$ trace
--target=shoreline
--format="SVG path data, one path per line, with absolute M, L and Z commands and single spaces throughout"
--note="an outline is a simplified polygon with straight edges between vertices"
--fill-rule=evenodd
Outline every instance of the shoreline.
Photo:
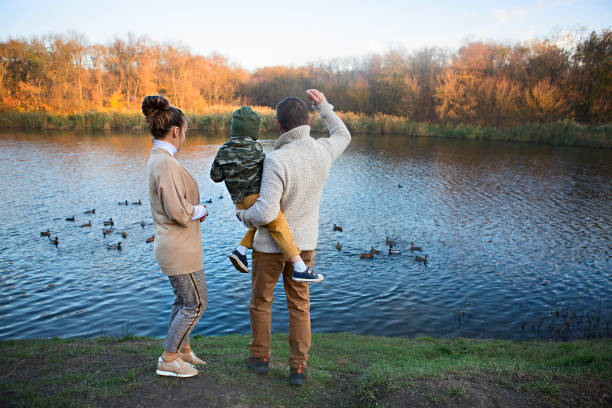
M 300 388 L 287 385 L 288 334 L 272 334 L 272 352 L 269 375 L 257 375 L 244 368 L 243 360 L 248 354 L 248 335 L 194 336 L 191 343 L 195 352 L 208 362 L 198 376 L 188 379 L 161 377 L 154 374 L 156 360 L 162 349 L 162 339 L 147 337 L 9 340 L 0 341 L 0 363 L 5 369 L 0 382 L 2 406 L 179 406 L 263 406 L 267 407 L 354 406 L 492 406 L 509 407 L 536 406 L 602 406 L 612 403 L 612 339 L 582 340 L 566 342 L 486 340 L 460 338 L 450 339 L 425 337 L 413 338 L 376 337 L 343 333 L 314 333 L 308 365 L 308 383 Z
M 586 126 L 571 122 L 537 123 L 526 124 L 509 127 L 494 127 L 469 124 L 445 124 L 414 122 L 406 118 L 382 114 L 369 115 L 346 112 L 337 112 L 352 134 L 381 135 L 390 134 L 403 135 L 407 137 L 439 137 L 462 140 L 484 140 L 535 143 L 562 146 L 590 147 L 612 149 L 612 124 L 597 126 Z M 62 115 L 34 112 L 0 112 L 0 129 L 43 130 L 146 130 L 146 125 L 141 114 L 137 113 L 109 112 L 90 112 L 67 115 Z M 189 128 L 196 131 L 217 134 L 225 134 L 229 131 L 233 106 L 211 107 L 210 112 L 194 114 L 188 112 Z M 261 133 L 277 132 L 274 111 L 267 107 L 253 107 L 261 116 Z M 316 133 L 326 133 L 324 122 L 314 114 L 311 125 L 312 131 Z

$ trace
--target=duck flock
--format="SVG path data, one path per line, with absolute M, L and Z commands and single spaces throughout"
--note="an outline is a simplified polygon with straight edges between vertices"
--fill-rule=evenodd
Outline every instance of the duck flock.
M 103 220 L 101 230 L 103 237 L 118 232 L 114 228 L 115 222 L 111 217 L 107 220 Z M 401 255 L 401 249 L 397 248 L 397 241 L 387 236 L 385 242 L 388 247 L 388 255 Z M 53 233 L 48 229 L 45 231 L 41 231 L 39 236 L 48 238 L 50 242 L 58 248 L 60 241 L 58 236 L 52 237 Z M 359 253 L 360 258 L 365 259 L 372 259 L 376 255 L 383 253 L 372 246 L 368 252 Z M 105 243 L 106 247 L 110 250 L 122 250 L 122 241 L 115 243 Z M 428 262 L 428 254 L 423 256 L 414 254 L 414 261 L 423 263 L 426 266 Z M 410 253 L 418 252 L 422 253 L 423 249 L 411 242 L 409 249 Z M 343 232 L 343 228 L 335 223 L 333 223 L 333 232 Z M 92 228 L 92 223 L 89 219 L 88 222 L 80 225 L 81 228 Z M 97 210 L 91 209 L 83 212 L 84 215 L 95 215 Z M 128 200 L 118 202 L 118 205 L 126 207 L 130 205 Z M 76 222 L 76 218 L 73 214 L 73 216 L 65 218 L 66 222 Z M 152 243 L 155 239 L 155 235 L 146 238 L 146 243 Z M 143 204 L 140 199 L 131 203 L 131 205 L 139 206 Z M 341 243 L 337 241 L 335 248 L 339 251 L 343 250 Z M 127 239 L 127 232 L 123 231 L 120 233 L 123 239 Z M 202 202 L 207 204 L 212 202 L 212 197 Z M 143 229 L 147 225 L 143 219 L 140 224 Z M 223 193 L 217 198 L 224 199 Z
M 127 238 L 127 231 L 119 231 L 115 230 L 115 222 L 111 217 L 107 220 L 103 220 L 101 227 L 101 230 L 103 237 L 115 233 L 120 233 L 123 239 Z M 48 229 L 45 231 L 41 231 L 39 236 L 49 238 L 50 243 L 58 247 L 60 243 L 59 237 Z M 131 205 L 136 206 L 142 206 L 142 201 L 140 198 L 139 200 L 131 203 L 127 200 L 119 201 L 117 205 L 127 207 Z M 110 250 L 122 250 L 122 242 L 120 241 L 116 243 L 105 243 L 105 246 Z M 88 222 L 80 225 L 81 228 L 92 228 L 93 226 L 91 220 L 88 220 Z M 84 215 L 96 215 L 96 209 L 90 209 L 83 212 Z M 75 215 L 65 218 L 65 221 L 73 223 L 76 222 L 76 218 Z M 145 239 L 146 243 L 150 243 L 155 240 L 155 236 L 153 235 Z M 141 227 L 144 229 L 147 224 L 143 219 L 140 223 Z M 212 198 L 208 199 L 202 203 L 212 203 Z M 218 198 L 223 199 L 224 197 L 222 193 Z
M 388 248 L 388 255 L 401 255 L 401 249 L 397 248 L 397 244 L 396 240 L 394 240 L 387 236 L 385 241 Z M 365 259 L 370 259 L 374 258 L 374 255 L 380 255 L 382 252 L 378 250 L 373 247 L 372 246 L 368 252 L 364 252 L 359 254 L 360 258 Z M 413 257 L 416 262 L 422 262 L 426 267 L 428 260 L 428 255 L 423 256 L 414 254 Z M 423 249 L 411 242 L 409 249 L 411 253 L 418 252 L 423 252 Z M 333 227 L 333 231 L 340 232 L 344 231 L 342 227 L 334 223 Z M 339 240 L 335 246 L 338 251 L 342 251 L 343 248 Z
M 114 227 L 116 222 L 111 218 L 102 221 L 101 230 L 103 237 L 105 237 L 110 234 L 116 233 L 120 233 L 123 239 L 127 238 L 127 231 L 116 231 Z M 58 247 L 60 243 L 60 238 L 49 229 L 45 231 L 40 231 L 40 237 L 47 237 L 50 243 Z M 120 241 L 116 243 L 104 243 L 109 250 L 122 250 L 122 242 Z M 78 225 L 82 228 L 91 228 L 94 226 L 89 218 L 88 222 Z M 75 214 L 70 217 L 65 218 L 65 222 L 75 223 L 77 220 Z M 96 215 L 96 209 L 90 209 L 83 212 L 84 215 Z M 118 205 L 128 207 L 130 204 L 127 200 L 118 202 Z M 140 200 L 131 203 L 131 205 L 139 206 L 142 205 L 142 201 Z M 154 241 L 154 235 L 146 239 L 147 243 Z M 140 224 L 143 229 L 147 225 L 143 219 Z

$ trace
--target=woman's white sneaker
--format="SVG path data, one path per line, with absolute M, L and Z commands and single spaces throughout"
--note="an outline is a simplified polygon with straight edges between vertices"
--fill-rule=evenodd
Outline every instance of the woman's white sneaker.
M 194 376 L 198 374 L 198 370 L 178 357 L 174 360 L 170 362 L 166 362 L 159 356 L 158 363 L 156 373 L 161 376 L 184 377 L 190 377 Z
M 179 352 L 178 351 L 178 356 L 185 362 L 186 362 L 192 365 L 206 365 L 207 363 L 196 356 L 194 352 L 190 350 L 190 352 L 186 354 Z

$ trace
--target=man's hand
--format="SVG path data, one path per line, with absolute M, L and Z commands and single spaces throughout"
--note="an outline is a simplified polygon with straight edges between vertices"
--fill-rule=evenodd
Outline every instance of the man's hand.
M 242 222 L 244 226 L 248 228 L 252 228 L 253 226 L 249 223 L 245 221 L 243 216 L 244 210 L 237 210 L 236 213 L 236 217 Z
M 325 100 L 325 97 L 323 93 L 315 89 L 310 89 L 305 91 L 308 97 L 312 103 L 312 105 L 317 106 Z

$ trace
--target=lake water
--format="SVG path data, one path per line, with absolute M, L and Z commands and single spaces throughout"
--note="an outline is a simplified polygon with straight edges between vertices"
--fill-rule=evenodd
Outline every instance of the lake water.
M 612 336 L 612 284 L 611 247 L 612 151 L 496 142 L 477 142 L 392 136 L 356 136 L 345 154 L 334 164 L 321 200 L 319 244 L 316 255 L 316 270 L 326 275 L 324 283 L 311 285 L 313 331 L 399 336 L 435 336 L 518 339 L 545 338 L 563 339 Z M 0 133 L 0 191 L 4 200 L 0 214 L 0 338 L 85 337 L 100 335 L 164 335 L 173 295 L 168 281 L 159 270 L 146 238 L 153 234 L 146 182 L 146 166 L 151 146 L 150 136 L 142 133 L 6 132 Z M 234 270 L 227 257 L 245 231 L 234 215 L 233 206 L 223 184 L 214 184 L 208 176 L 211 163 L 224 137 L 191 134 L 178 160 L 196 177 L 203 200 L 212 198 L 209 218 L 202 227 L 205 272 L 209 291 L 209 307 L 193 333 L 212 335 L 250 332 L 248 306 L 251 278 Z M 289 331 L 282 283 L 276 287 L 272 327 L 275 332 Z M 428 265 L 416 262 L 409 249 L 412 241 L 428 255 Z M 395 238 L 402 255 L 387 255 L 385 237 Z M 103 237 L 103 220 L 113 217 L 116 233 Z M 48 229 L 61 240 L 57 248 L 39 233 Z M 372 247 L 384 251 L 370 260 L 358 256 Z M 123 242 L 123 251 L 107 250 L 106 243 Z M 140 200 L 144 205 L 119 206 L 118 202 Z M 273 140 L 263 140 L 264 148 L 272 149 Z M 343 232 L 333 232 L 333 223 L 343 226 Z M 95 215 L 82 214 L 95 207 Z M 79 227 L 91 219 L 92 227 Z M 76 222 L 64 221 L 74 215 Z M 339 240 L 343 250 L 334 248 Z

